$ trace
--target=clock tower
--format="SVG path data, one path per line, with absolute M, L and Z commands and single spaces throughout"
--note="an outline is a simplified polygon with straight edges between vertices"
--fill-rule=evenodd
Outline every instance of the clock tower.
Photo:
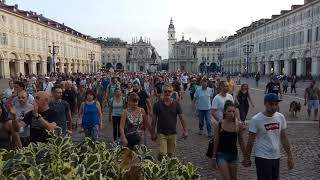
M 171 17 L 170 23 L 168 29 L 168 58 L 171 59 L 173 58 L 173 45 L 176 41 L 175 36 L 175 27 L 174 27 L 172 18 Z

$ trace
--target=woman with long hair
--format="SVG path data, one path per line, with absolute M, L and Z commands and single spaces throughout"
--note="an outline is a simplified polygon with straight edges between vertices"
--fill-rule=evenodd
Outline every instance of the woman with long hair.
M 237 180 L 238 153 L 237 146 L 237 141 L 239 144 L 243 155 L 245 146 L 243 135 L 243 126 L 236 117 L 236 108 L 233 102 L 227 99 L 224 106 L 224 110 L 223 121 L 218 123 L 214 123 L 214 144 L 213 153 L 215 168 L 216 164 L 221 174 L 223 180 Z
M 124 146 L 126 146 L 130 148 L 134 148 L 135 146 L 140 144 L 141 139 L 142 129 L 143 126 L 151 132 L 150 123 L 148 122 L 148 118 L 146 113 L 144 109 L 139 107 L 138 108 L 139 96 L 134 92 L 129 94 L 128 101 L 128 105 L 127 109 L 125 109 L 121 115 L 120 128 L 120 134 L 121 140 Z
M 121 115 L 124 109 L 125 105 L 125 97 L 122 96 L 122 93 L 120 88 L 116 88 L 115 90 L 115 94 L 113 98 L 112 97 L 109 103 L 110 111 L 111 117 L 110 122 L 112 118 L 113 132 L 113 140 L 116 141 L 119 137 L 120 139 L 120 132 L 119 128 L 120 124 Z
M 252 107 L 254 107 L 254 106 L 251 99 L 249 92 L 249 88 L 248 84 L 242 84 L 241 87 L 236 96 L 236 100 L 238 104 L 240 115 L 240 120 L 244 122 L 246 119 L 249 109 L 249 102 L 250 102 Z
M 79 119 L 82 119 L 82 127 L 84 128 L 85 136 L 91 138 L 95 142 L 98 138 L 99 132 L 102 128 L 102 114 L 101 107 L 99 102 L 95 100 L 95 95 L 93 91 L 89 89 L 86 93 L 86 97 L 85 102 L 82 103 L 80 108 L 79 115 Z

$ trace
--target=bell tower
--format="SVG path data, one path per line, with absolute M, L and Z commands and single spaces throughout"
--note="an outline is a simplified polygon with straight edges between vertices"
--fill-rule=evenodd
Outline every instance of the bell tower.
M 174 44 L 176 40 L 175 35 L 175 27 L 174 27 L 172 18 L 171 17 L 170 22 L 168 29 L 168 57 L 169 59 L 173 58 L 173 44 Z

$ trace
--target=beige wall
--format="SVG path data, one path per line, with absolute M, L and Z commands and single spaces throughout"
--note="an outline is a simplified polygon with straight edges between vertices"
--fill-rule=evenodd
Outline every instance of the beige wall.
M 103 62 L 105 66 L 106 65 L 109 63 L 111 63 L 115 69 L 117 66 L 117 64 L 121 64 L 122 65 L 122 69 L 127 69 L 126 62 L 127 51 L 127 47 L 119 47 L 115 46 L 113 47 L 104 47 L 102 50 L 102 64 Z
M 47 74 L 47 59 L 52 56 L 49 52 L 49 47 L 53 43 L 59 47 L 59 52 L 56 59 L 56 67 L 59 72 L 90 72 L 98 70 L 101 66 L 101 48 L 99 44 L 82 38 L 76 34 L 71 34 L 64 31 L 64 29 L 60 30 L 45 25 L 35 20 L 20 16 L 0 8 L 0 76 L 6 78 L 12 75 L 20 73 L 25 74 Z M 92 63 L 88 56 L 91 52 L 95 54 L 95 59 Z

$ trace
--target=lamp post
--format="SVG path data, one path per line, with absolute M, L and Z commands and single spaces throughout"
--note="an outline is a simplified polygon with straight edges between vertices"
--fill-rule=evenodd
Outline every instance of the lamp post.
M 95 54 L 92 52 L 88 54 L 89 58 L 91 61 L 91 66 L 92 68 L 91 69 L 93 69 L 93 61 L 95 58 Z M 92 70 L 92 71 L 93 71 L 94 70 Z
M 218 55 L 219 65 L 219 70 L 222 75 L 222 59 L 224 58 L 224 54 L 219 51 Z
M 52 54 L 52 59 L 50 63 L 51 63 L 50 70 L 50 72 L 54 72 L 55 74 L 56 70 L 56 64 L 55 60 L 56 56 L 59 52 L 59 46 L 56 46 L 54 42 L 53 41 L 52 46 L 48 46 L 49 50 L 49 53 Z
M 249 73 L 249 61 L 250 55 L 253 51 L 253 49 L 254 45 L 250 44 L 249 43 L 248 41 L 246 45 L 243 45 L 243 51 L 246 56 L 246 73 L 247 77 Z M 241 60 L 240 62 L 240 68 L 241 66 Z

